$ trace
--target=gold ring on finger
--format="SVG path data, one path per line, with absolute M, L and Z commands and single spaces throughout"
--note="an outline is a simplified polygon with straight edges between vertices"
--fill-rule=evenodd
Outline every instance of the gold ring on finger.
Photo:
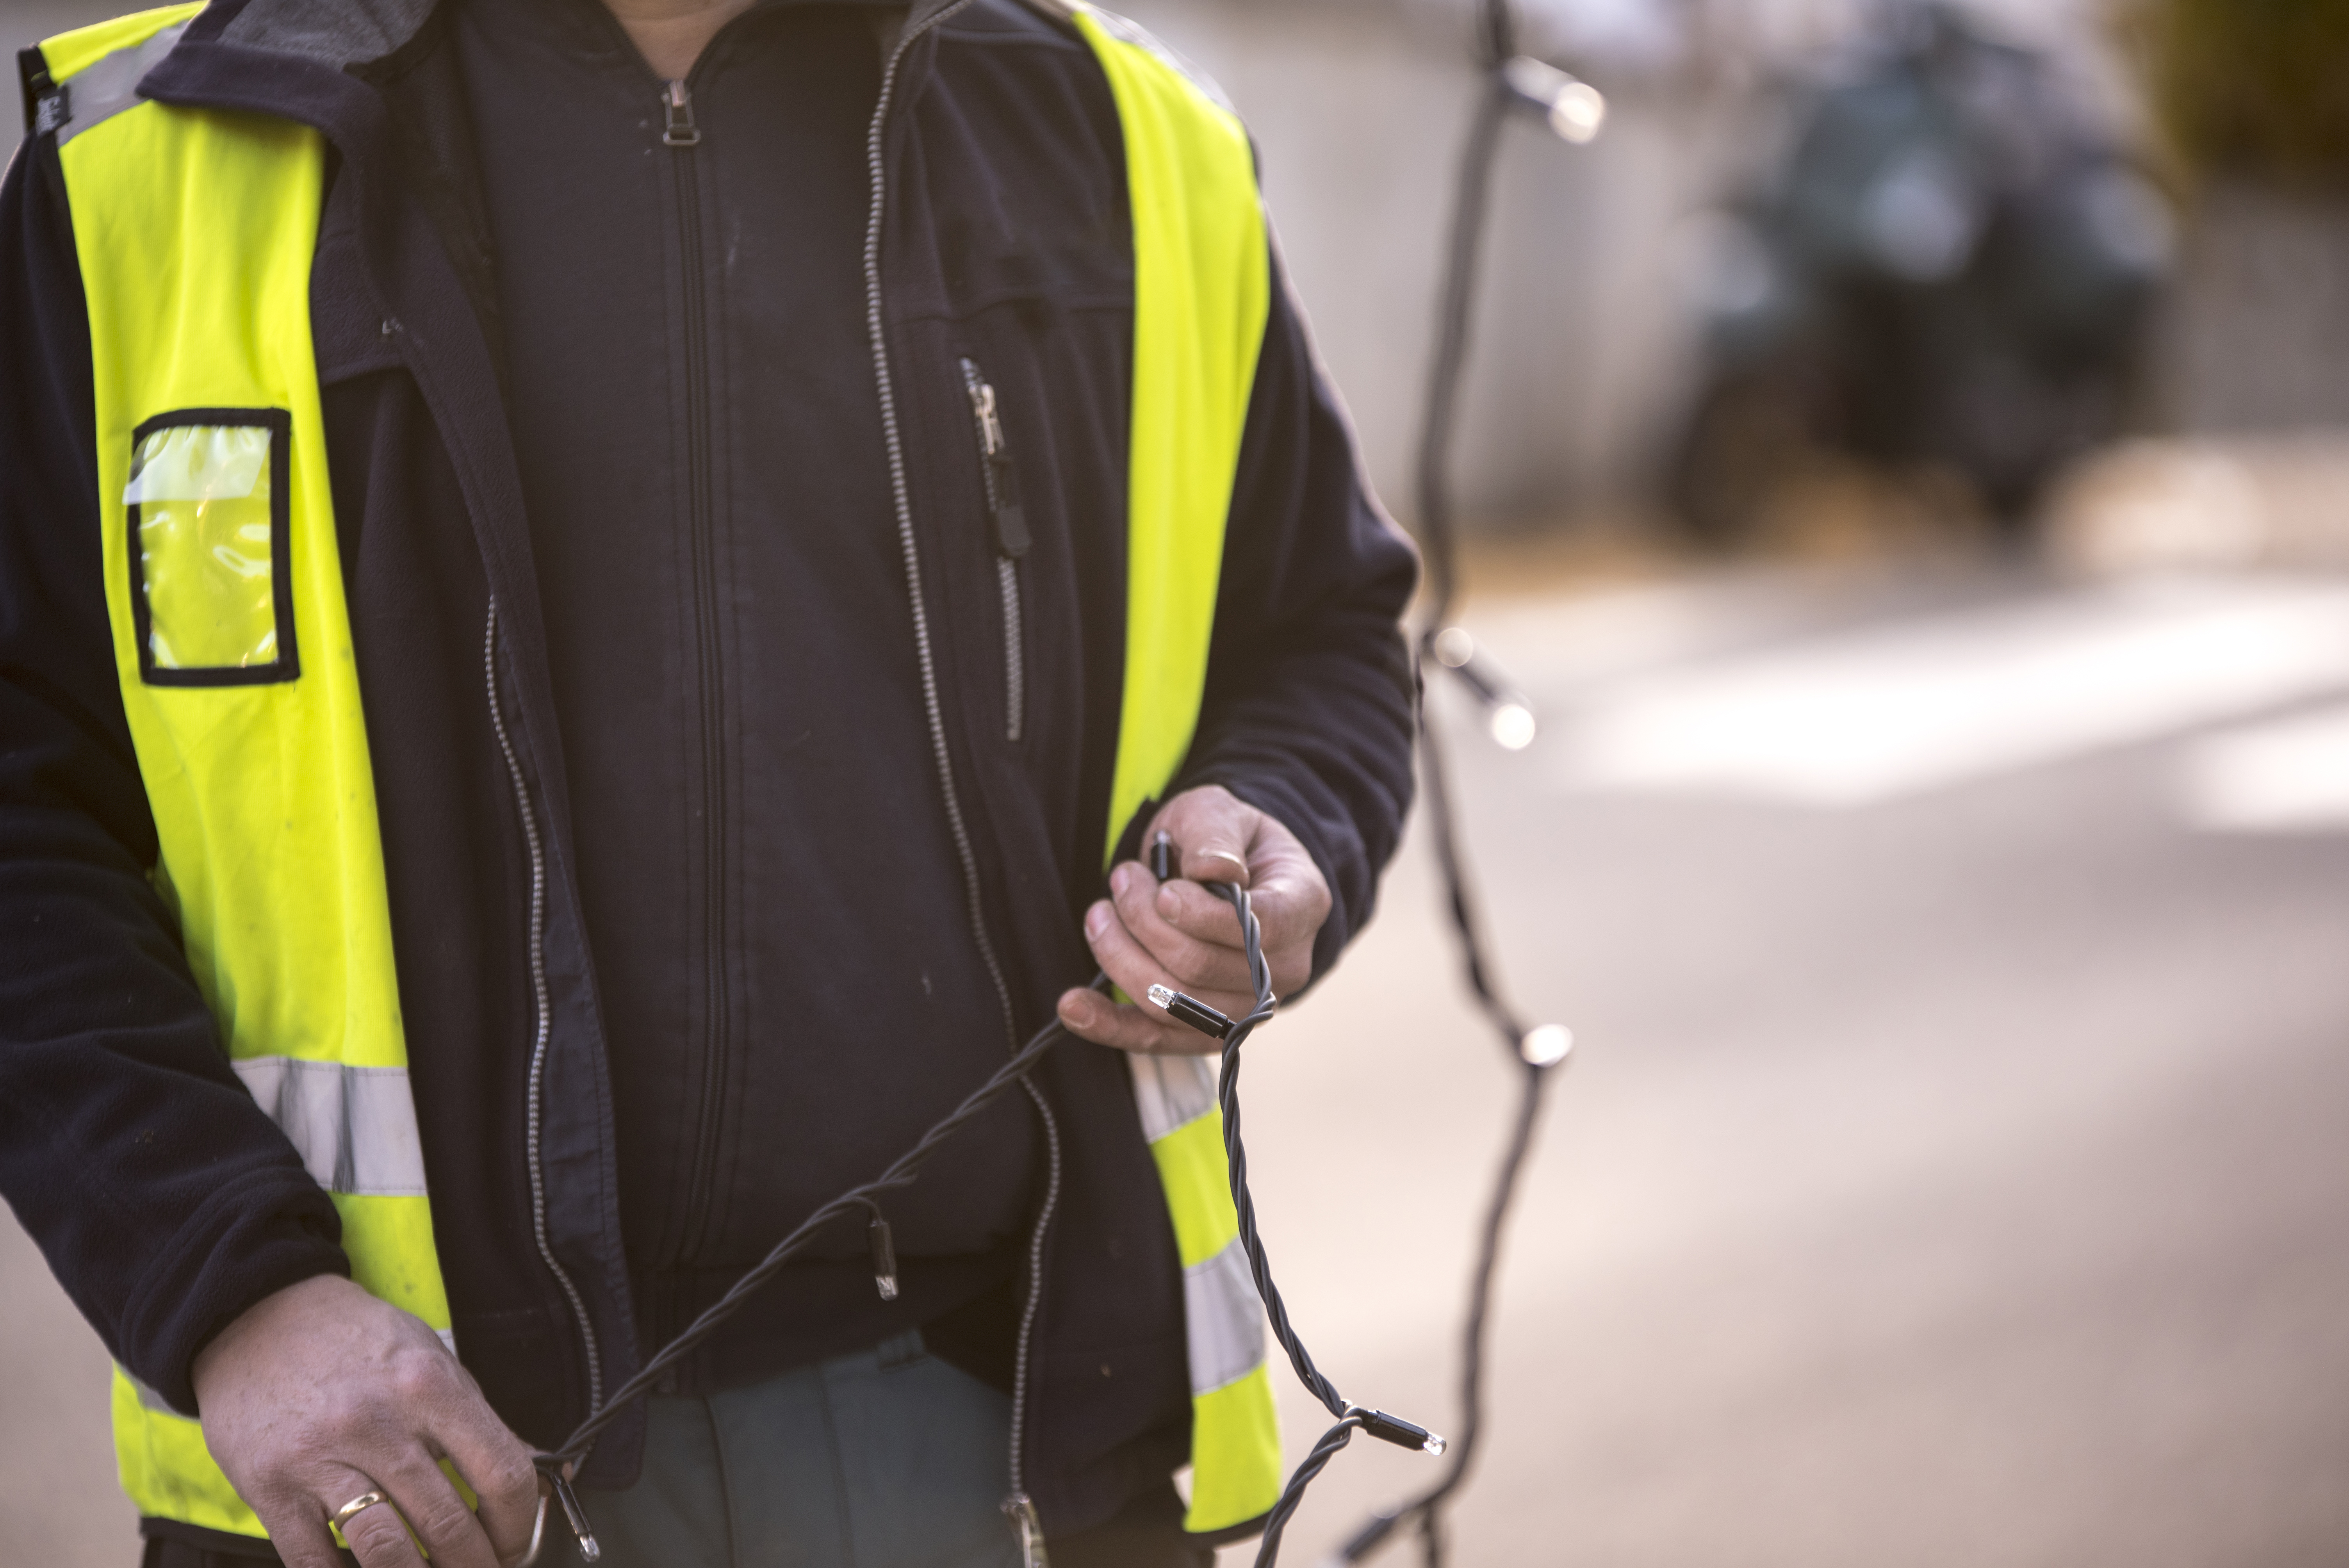
M 330 1522 L 338 1532 L 359 1513 L 369 1508 L 385 1503 L 388 1500 L 382 1492 L 371 1490 L 344 1504 L 330 1516 Z

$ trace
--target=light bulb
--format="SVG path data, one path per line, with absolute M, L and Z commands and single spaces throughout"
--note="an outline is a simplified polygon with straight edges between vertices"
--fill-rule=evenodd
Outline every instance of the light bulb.
M 1571 1051 L 1573 1041 L 1572 1032 L 1564 1026 L 1552 1024 L 1539 1026 L 1528 1031 L 1520 1038 L 1519 1048 L 1521 1057 L 1530 1065 L 1539 1068 L 1553 1067 L 1565 1059 Z
M 1586 83 L 1576 80 L 1560 92 L 1550 106 L 1547 118 L 1554 131 L 1565 141 L 1578 145 L 1592 142 L 1603 127 L 1608 108 L 1602 94 Z
M 1544 112 L 1556 134 L 1571 144 L 1588 144 L 1599 135 L 1607 116 L 1607 101 L 1598 89 L 1548 63 L 1526 55 L 1507 60 L 1501 69 L 1507 87 L 1523 102 Z
M 1504 702 L 1493 709 L 1489 722 L 1490 734 L 1496 744 L 1510 751 L 1524 750 L 1536 738 L 1537 725 L 1534 713 L 1520 702 Z

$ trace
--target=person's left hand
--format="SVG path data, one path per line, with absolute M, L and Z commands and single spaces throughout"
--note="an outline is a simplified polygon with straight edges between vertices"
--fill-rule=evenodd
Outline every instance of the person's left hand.
M 1160 810 L 1143 836 L 1145 846 L 1166 831 L 1179 854 L 1179 875 L 1161 884 L 1140 861 L 1121 862 L 1111 873 L 1112 898 L 1092 904 L 1084 917 L 1089 943 L 1102 968 L 1129 996 L 1143 999 L 1154 983 L 1179 989 L 1236 1018 L 1254 1010 L 1255 997 L 1236 911 L 1198 884 L 1208 880 L 1237 883 L 1249 890 L 1276 995 L 1288 995 L 1309 979 L 1314 941 L 1332 905 L 1329 886 L 1301 843 L 1278 821 L 1216 785 L 1181 793 Z M 1145 1001 L 1119 1005 L 1099 992 L 1077 987 L 1061 996 L 1058 1014 L 1071 1032 L 1091 1042 L 1142 1053 L 1208 1054 L 1221 1043 L 1178 1022 Z

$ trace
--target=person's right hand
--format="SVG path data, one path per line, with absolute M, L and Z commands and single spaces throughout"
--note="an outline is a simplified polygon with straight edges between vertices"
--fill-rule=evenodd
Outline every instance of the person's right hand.
M 334 1511 L 371 1491 L 389 1500 L 347 1520 L 342 1532 L 364 1568 L 421 1568 L 409 1529 L 429 1549 L 435 1568 L 501 1568 L 528 1551 L 541 1491 L 530 1449 L 497 1418 L 470 1376 L 425 1323 L 340 1277 L 325 1274 L 277 1291 L 244 1312 L 198 1353 L 191 1373 L 207 1446 L 227 1477 L 261 1521 L 288 1568 L 339 1568 L 327 1521 Z M 439 1466 L 447 1457 L 481 1500 L 477 1517 Z

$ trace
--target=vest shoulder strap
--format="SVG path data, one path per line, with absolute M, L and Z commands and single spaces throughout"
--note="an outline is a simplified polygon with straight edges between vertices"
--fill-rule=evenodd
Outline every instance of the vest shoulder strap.
M 1118 108 L 1125 149 L 1135 274 L 1132 423 L 1129 449 L 1127 633 L 1123 704 L 1104 856 L 1113 852 L 1131 818 L 1172 781 L 1192 745 L 1201 709 L 1232 494 L 1269 305 L 1270 253 L 1249 140 L 1237 116 L 1213 86 L 1133 24 L 1086 5 L 1071 5 L 1072 22 L 1100 59 Z M 1160 1178 L 1181 1263 L 1191 1388 L 1193 1488 L 1185 1529 L 1201 1537 L 1242 1532 L 1274 1507 L 1281 1490 L 1280 1452 L 1260 1305 L 1237 1241 L 1237 1221 L 1225 1173 L 1220 1119 L 1204 1058 L 1130 1058 L 1140 1117 Z
M 1268 241 L 1247 133 L 1220 94 L 1134 24 L 1085 5 L 1075 9 L 1075 25 L 1099 57 L 1117 104 L 1125 147 L 1135 278 L 1133 401 L 1129 454 L 1127 634 L 1123 696 L 1104 854 L 1112 853 L 1133 814 L 1169 783 L 1187 753 L 1198 721 L 1232 492 L 1270 299 Z
M 19 61 L 26 95 L 28 131 L 57 133 L 61 145 L 138 103 L 137 86 L 177 46 L 188 25 L 205 6 L 198 1 L 139 13 L 62 34 L 47 40 Z

